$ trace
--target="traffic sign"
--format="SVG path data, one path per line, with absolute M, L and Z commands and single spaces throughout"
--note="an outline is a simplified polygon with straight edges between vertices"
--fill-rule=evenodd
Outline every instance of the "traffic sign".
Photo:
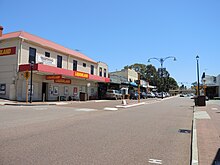
M 26 71 L 24 74 L 24 76 L 26 79 L 27 81 L 29 79 L 30 75 L 29 71 Z

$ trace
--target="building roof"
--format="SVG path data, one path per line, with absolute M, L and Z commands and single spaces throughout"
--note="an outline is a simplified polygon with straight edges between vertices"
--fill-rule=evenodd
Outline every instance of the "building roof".
M 65 47 L 48 40 L 42 38 L 23 31 L 17 31 L 19 32 L 15 32 L 4 34 L 0 38 L 0 40 L 8 39 L 13 38 L 22 38 L 28 41 L 30 41 L 41 45 L 48 48 L 53 49 L 60 52 L 82 59 L 93 63 L 98 63 L 85 55 L 77 51 L 75 51 L 71 49 L 65 48 Z

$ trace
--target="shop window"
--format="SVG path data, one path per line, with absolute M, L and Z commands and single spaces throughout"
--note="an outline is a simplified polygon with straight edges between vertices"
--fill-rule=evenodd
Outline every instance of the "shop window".
M 94 65 L 91 65 L 91 74 L 94 75 Z
M 57 66 L 58 68 L 62 68 L 62 56 L 58 55 L 57 56 Z
M 73 60 L 73 70 L 76 71 L 77 71 L 77 61 L 75 60 Z
M 83 63 L 83 67 L 86 67 L 86 63 Z
M 36 63 L 36 49 L 31 47 L 29 47 L 29 63 Z
M 108 70 L 104 69 L 104 77 L 108 76 L 107 75 L 107 71 Z
M 99 76 L 102 77 L 102 68 L 100 66 L 99 71 Z
M 49 52 L 45 52 L 45 57 L 50 57 L 50 53 Z

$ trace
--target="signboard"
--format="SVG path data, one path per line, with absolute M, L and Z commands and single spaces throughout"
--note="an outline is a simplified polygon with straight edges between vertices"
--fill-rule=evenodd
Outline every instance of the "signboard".
M 53 65 L 54 63 L 54 59 L 49 57 L 46 57 L 42 55 L 38 55 L 38 63 L 41 63 L 49 65 Z
M 75 71 L 74 74 L 75 77 L 84 78 L 88 79 L 89 78 L 89 74 L 87 73 Z
M 46 78 L 46 80 L 51 80 L 62 79 L 62 75 L 47 75 Z
M 59 79 L 55 79 L 54 82 L 57 83 L 67 84 L 71 84 L 71 79 L 66 79 L 63 78 Z
M 78 91 L 77 93 L 77 87 L 74 87 L 73 90 L 73 94 L 76 95 L 77 95 Z
M 24 74 L 24 76 L 26 79 L 27 81 L 29 79 L 30 75 L 29 71 L 26 71 Z
M 0 56 L 12 55 L 16 53 L 16 47 L 7 47 L 9 48 L 4 48 L 0 49 Z

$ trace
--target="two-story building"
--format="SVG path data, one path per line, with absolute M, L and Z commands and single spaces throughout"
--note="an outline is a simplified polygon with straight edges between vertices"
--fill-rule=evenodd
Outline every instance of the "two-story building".
M 80 91 L 86 93 L 91 97 L 96 97 L 98 93 L 98 83 L 101 82 L 106 83 L 110 82 L 108 75 L 108 66 L 104 63 L 95 61 L 81 53 L 64 47 L 51 41 L 42 38 L 23 31 L 14 32 L 6 34 L 3 34 L 3 27 L 0 26 L 0 98 L 3 98 L 11 100 L 26 101 L 27 92 L 30 96 L 30 90 L 32 86 L 33 101 L 44 101 L 57 100 L 58 96 L 62 96 L 79 98 Z M 32 79 L 29 77 L 32 69 Z

